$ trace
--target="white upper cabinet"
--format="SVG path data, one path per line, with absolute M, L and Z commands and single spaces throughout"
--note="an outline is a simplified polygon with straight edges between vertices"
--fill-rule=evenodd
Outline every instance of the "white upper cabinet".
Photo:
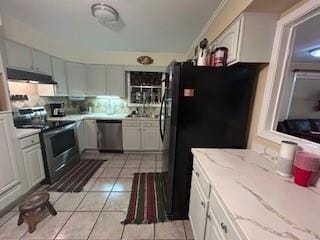
M 51 60 L 49 55 L 47 54 L 34 49 L 32 50 L 33 62 L 33 67 L 35 71 L 44 74 L 52 76 Z
M 56 95 L 64 96 L 68 95 L 67 82 L 66 69 L 66 65 L 64 60 L 55 57 L 51 57 L 52 69 L 53 75 L 53 79 L 57 82 L 56 91 Z
M 108 65 L 107 68 L 107 94 L 110 95 L 122 97 L 125 97 L 125 73 L 124 66 L 118 65 Z
M 228 48 L 228 55 L 227 62 L 230 63 L 236 61 L 237 55 L 240 30 L 240 27 L 241 19 L 239 19 L 231 25 L 228 29 L 227 31 L 226 31 L 218 38 L 217 43 L 218 46 L 222 46 Z
M 24 70 L 33 70 L 33 68 L 32 49 L 28 47 L 22 45 L 8 40 L 5 40 L 5 46 L 7 62 L 8 67 L 11 68 L 19 69 Z
M 256 63 L 266 63 L 270 61 L 276 24 L 278 18 L 278 14 L 268 13 L 245 12 L 236 19 L 218 38 L 213 41 L 217 43 L 216 47 L 228 47 L 228 64 L 231 64 L 239 62 Z
M 82 96 L 86 95 L 87 90 L 86 79 L 86 69 L 84 64 L 71 62 L 66 62 L 67 68 L 67 75 L 68 83 L 69 95 L 74 96 Z
M 106 66 L 104 65 L 86 65 L 86 69 L 87 75 L 86 79 L 87 81 L 87 90 L 88 95 L 106 95 L 107 93 L 107 85 Z

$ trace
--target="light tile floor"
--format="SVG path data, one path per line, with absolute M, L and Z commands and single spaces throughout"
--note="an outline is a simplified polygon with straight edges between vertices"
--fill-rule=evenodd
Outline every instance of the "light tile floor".
M 83 192 L 79 193 L 64 193 L 50 192 L 50 200 L 58 211 L 58 215 L 54 216 L 49 215 L 38 224 L 35 232 L 31 234 L 28 233 L 26 224 L 17 227 L 17 219 L 18 217 L 17 208 L 15 208 L 0 219 L 0 240 L 39 239 L 99 239 L 150 240 L 158 239 L 165 240 L 180 240 L 193 239 L 193 235 L 191 229 L 189 221 L 174 221 L 163 223 L 144 225 L 134 225 L 130 224 L 125 226 L 120 223 L 125 218 L 130 196 L 132 177 L 135 172 L 161 172 L 163 164 L 159 154 L 142 153 L 122 154 L 100 154 L 93 152 L 86 152 L 83 157 L 88 158 L 108 159 L 89 181 L 84 188 Z

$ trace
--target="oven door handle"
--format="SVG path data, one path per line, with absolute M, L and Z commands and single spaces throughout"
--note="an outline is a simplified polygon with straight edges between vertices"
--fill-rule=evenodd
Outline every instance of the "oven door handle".
M 49 130 L 46 132 L 44 132 L 44 136 L 45 135 L 49 137 L 56 135 L 66 130 L 70 129 L 75 128 L 75 123 L 71 123 L 73 124 L 69 124 L 62 127 L 56 130 Z

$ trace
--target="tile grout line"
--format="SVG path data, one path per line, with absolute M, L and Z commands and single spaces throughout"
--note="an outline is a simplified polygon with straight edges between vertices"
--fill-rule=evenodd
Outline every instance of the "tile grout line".
M 87 239 L 89 239 L 94 229 L 94 228 L 96 225 L 102 213 L 103 212 L 104 212 L 103 210 L 109 199 L 111 194 L 112 194 L 113 191 L 112 191 L 116 183 L 119 178 L 120 175 L 123 168 L 124 167 L 122 167 L 117 178 L 116 179 L 108 195 L 108 197 L 102 207 L 94 224 L 89 234 Z M 123 230 L 124 232 L 124 228 L 123 226 L 122 235 L 121 233 L 121 237 L 122 239 Z M 124 165 L 125 165 L 125 164 L 127 160 L 126 158 Z M 108 165 L 105 167 L 108 168 Z M 112 159 L 113 161 L 113 156 Z

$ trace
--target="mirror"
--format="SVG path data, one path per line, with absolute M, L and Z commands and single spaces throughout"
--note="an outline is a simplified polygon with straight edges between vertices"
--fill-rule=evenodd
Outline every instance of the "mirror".
M 273 130 L 281 133 L 300 138 L 320 144 L 320 33 L 319 29 L 320 23 L 320 11 L 319 14 L 315 14 L 311 17 L 309 16 L 291 28 L 291 36 L 289 39 L 288 52 L 288 56 L 281 86 L 279 93 L 279 97 L 277 109 L 273 124 Z

